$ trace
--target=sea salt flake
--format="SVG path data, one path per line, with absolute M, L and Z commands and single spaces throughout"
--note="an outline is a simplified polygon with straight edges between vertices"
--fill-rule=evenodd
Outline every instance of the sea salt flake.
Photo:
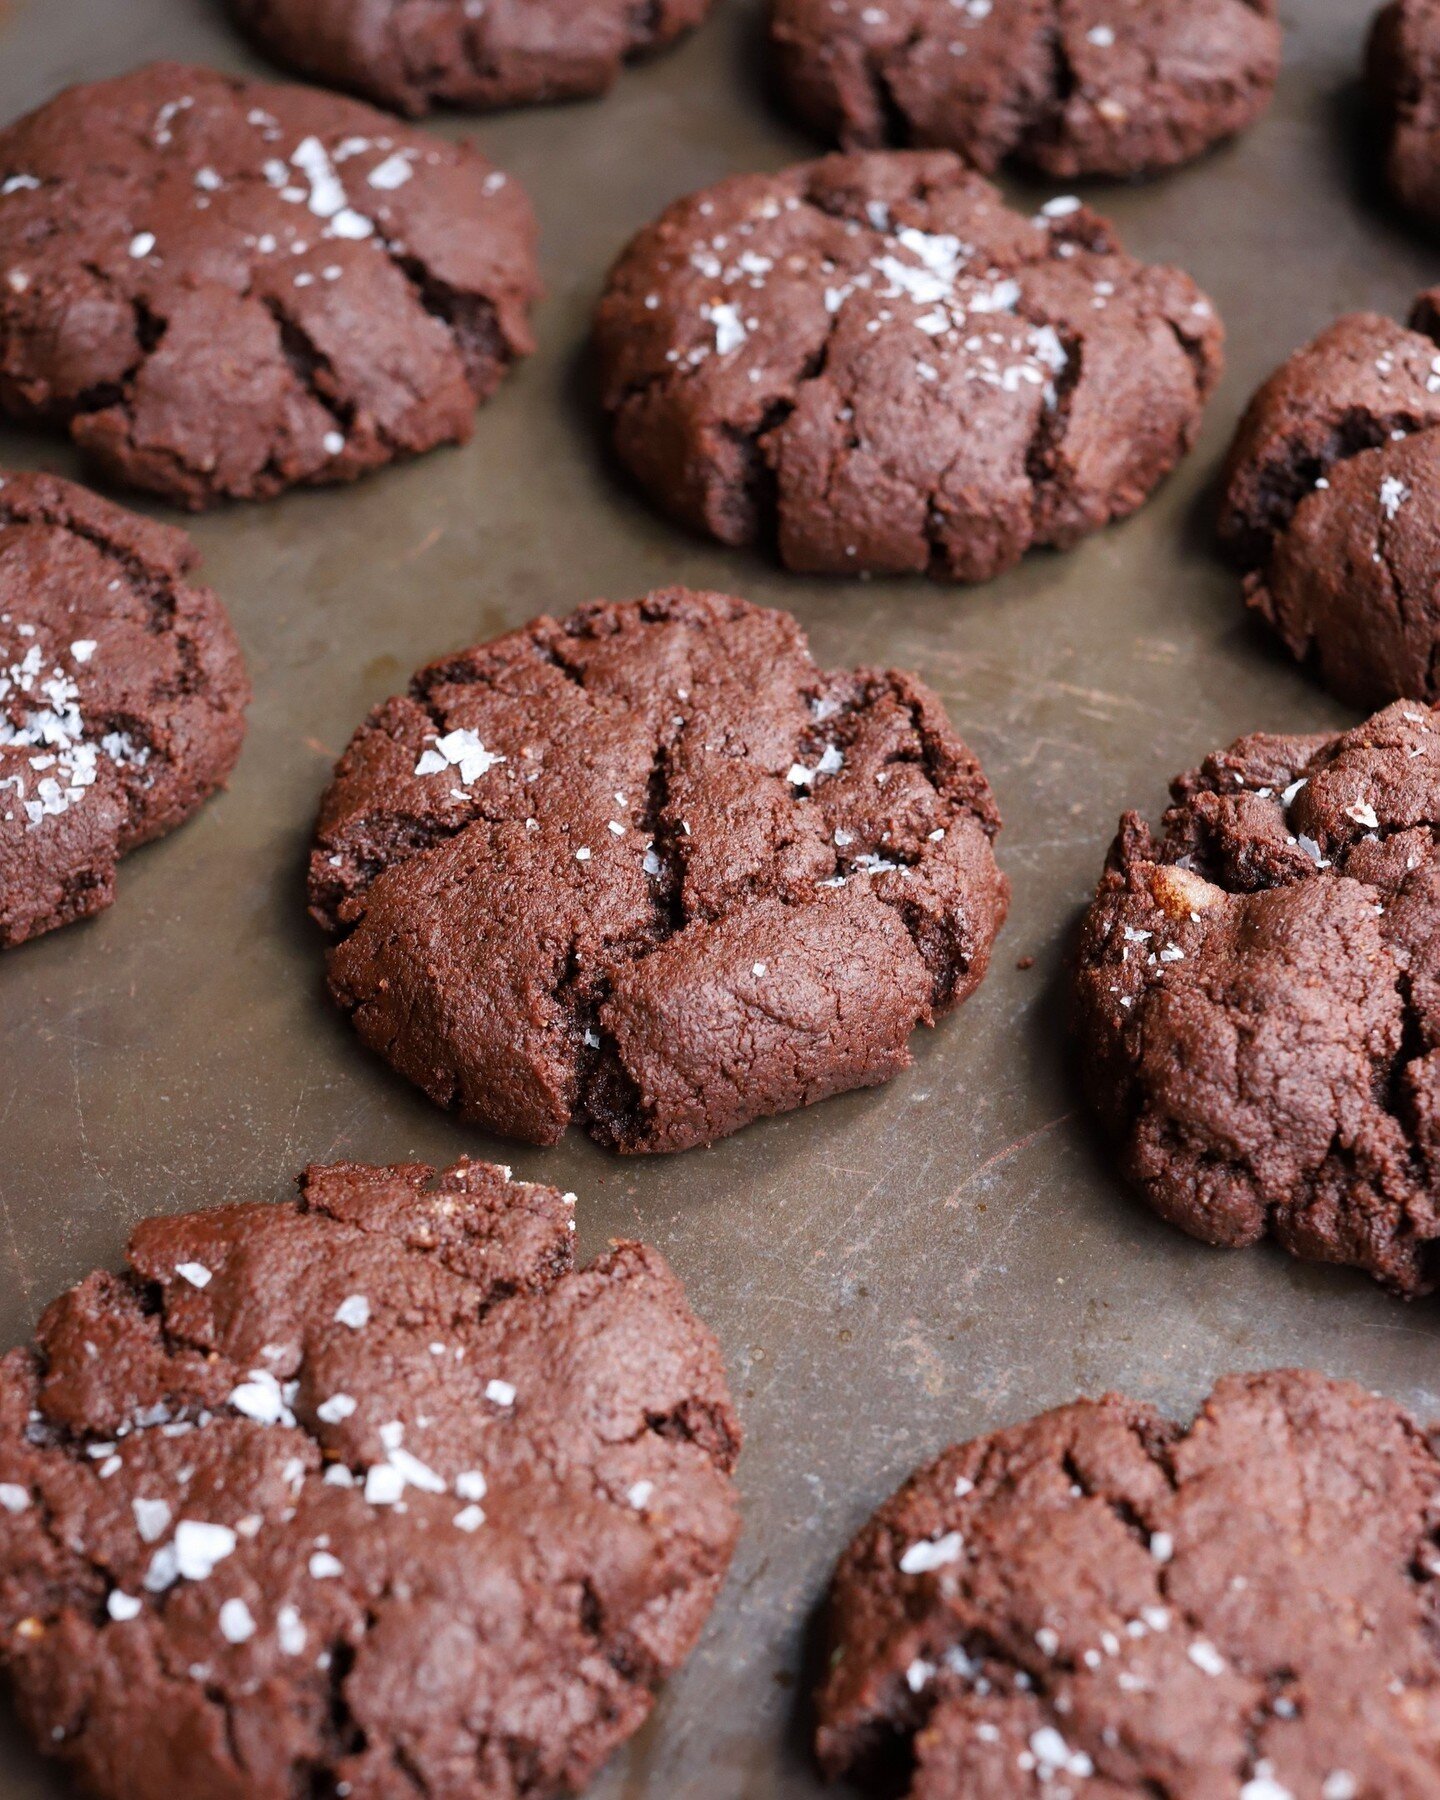
M 473 1533 L 484 1523 L 485 1515 L 482 1508 L 477 1505 L 471 1505 L 464 1508 L 454 1516 L 453 1523 L 457 1528 L 468 1533 Z
M 355 1330 L 363 1329 L 370 1321 L 371 1311 L 368 1297 L 356 1293 L 344 1299 L 334 1314 L 334 1321 Z
M 338 1578 L 343 1572 L 343 1566 L 333 1554 L 327 1551 L 317 1551 L 310 1557 L 308 1565 L 310 1575 L 317 1580 Z
M 1218 1676 L 1224 1673 L 1226 1668 L 1225 1660 L 1212 1644 L 1202 1638 L 1187 1646 L 1187 1654 L 1191 1662 L 1209 1676 Z
M 292 1605 L 285 1605 L 278 1610 L 276 1618 L 276 1638 L 282 1653 L 288 1656 L 298 1656 L 305 1650 L 307 1635 L 297 1609 Z
M 18 1515 L 28 1510 L 30 1503 L 30 1495 L 27 1488 L 13 1483 L 0 1483 L 0 1508 L 12 1515 Z
M 186 1262 L 176 1266 L 176 1273 L 197 1289 L 204 1289 L 212 1279 L 212 1272 L 204 1265 L 197 1262 Z
M 117 1622 L 129 1622 L 138 1616 L 143 1609 L 143 1601 L 118 1589 L 113 1589 L 109 1595 L 106 1602 L 108 1617 Z
M 244 1600 L 232 1597 L 221 1606 L 218 1619 L 221 1635 L 232 1645 L 242 1644 L 254 1636 L 256 1629 L 255 1620 Z
M 237 1537 L 235 1531 L 223 1525 L 194 1520 L 182 1519 L 176 1527 L 174 1546 L 178 1573 L 187 1580 L 198 1581 L 206 1579 L 218 1564 L 232 1554 L 236 1547 Z
M 354 1414 L 357 1409 L 357 1402 L 353 1397 L 340 1391 L 316 1407 L 316 1416 L 323 1422 L 329 1424 L 339 1424 Z
M 488 1381 L 485 1392 L 486 1398 L 496 1405 L 506 1408 L 513 1406 L 517 1391 L 514 1385 L 502 1379 L 496 1378 Z
M 963 1542 L 960 1532 L 952 1531 L 935 1540 L 921 1540 L 911 1545 L 902 1555 L 898 1565 L 901 1573 L 912 1575 L 933 1572 L 958 1560 L 962 1552 Z

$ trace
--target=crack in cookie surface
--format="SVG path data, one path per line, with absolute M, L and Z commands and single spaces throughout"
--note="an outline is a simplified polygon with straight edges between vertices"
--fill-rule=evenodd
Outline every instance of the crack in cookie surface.
M 788 98 L 804 120 L 848 149 L 934 146 L 953 149 L 987 174 L 1012 157 L 1052 177 L 1131 176 L 1180 164 L 1251 125 L 1270 103 L 1280 66 L 1281 32 L 1271 0 L 883 0 L 775 0 L 770 39 Z
M 660 1257 L 640 1244 L 620 1244 L 590 1269 L 573 1269 L 573 1197 L 510 1181 L 507 1170 L 464 1163 L 440 1176 L 424 1166 L 311 1168 L 297 1204 L 228 1207 L 139 1227 L 124 1276 L 94 1275 L 47 1311 L 33 1346 L 0 1362 L 0 1653 L 32 1734 L 106 1800 L 184 1794 L 290 1800 L 297 1793 L 452 1792 L 537 1797 L 574 1792 L 648 1713 L 657 1687 L 687 1656 L 718 1592 L 738 1530 L 731 1475 L 740 1442 L 717 1350 Z
M 176 64 L 155 64 L 109 82 L 71 89 L 0 133 L 0 404 L 11 416 L 64 427 L 107 475 L 195 508 L 223 498 L 266 498 L 291 485 L 348 480 L 395 459 L 468 437 L 476 408 L 532 345 L 527 314 L 538 292 L 529 201 L 472 149 L 425 137 L 360 104 L 312 90 L 247 82 Z
M 187 539 L 55 477 L 0 473 L 0 949 L 104 909 L 113 900 L 116 862 L 124 853 L 182 824 L 227 778 L 239 754 L 249 693 L 239 646 L 216 596 L 186 581 L 196 557 Z
M 1226 1377 L 1187 1432 L 1121 1396 L 1076 1404 L 946 1452 L 885 1504 L 840 1561 L 831 1589 L 828 1670 L 818 1698 L 819 1756 L 829 1774 L 896 1775 L 913 1800 L 1013 1800 L 1025 1796 L 1149 1800 L 1212 1792 L 1263 1800 L 1287 1796 L 1434 1795 L 1440 1731 L 1433 1625 L 1440 1462 L 1413 1420 L 1387 1400 L 1306 1371 Z
M 1173 785 L 1174 803 L 1156 834 L 1135 814 L 1126 815 L 1080 936 L 1075 979 L 1076 1021 L 1091 1101 L 1120 1145 L 1123 1171 L 1161 1214 L 1207 1242 L 1246 1246 L 1269 1232 L 1297 1256 L 1356 1265 L 1406 1296 L 1434 1287 L 1440 1231 L 1440 1055 L 1440 860 L 1440 713 L 1403 701 L 1333 738 L 1244 738 Z
M 311 910 L 341 940 L 330 956 L 330 987 L 364 1038 L 439 1102 L 507 1134 L 551 1143 L 573 1119 L 619 1150 L 671 1150 L 709 1141 L 757 1117 L 884 1079 L 906 1065 L 909 1033 L 966 997 L 981 982 L 1009 897 L 989 845 L 1000 823 L 981 769 L 918 680 L 892 671 L 828 675 L 814 666 L 793 619 L 726 597 L 670 589 L 622 606 L 600 603 L 432 665 L 356 734 L 323 804 L 311 866 Z
M 402 113 L 417 117 L 440 105 L 481 109 L 587 97 L 609 89 L 625 65 L 661 50 L 698 25 L 710 10 L 711 0 L 585 0 L 579 7 L 546 0 L 478 5 L 462 0 L 383 0 L 379 7 L 364 0 L 230 0 L 230 12 L 268 54 L 299 72 L 326 83 L 349 88 Z
M 773 176 L 740 176 L 678 203 L 634 240 L 613 271 L 595 323 L 603 402 L 621 459 L 655 499 L 684 522 L 729 543 L 773 542 L 786 566 L 815 573 L 927 572 L 955 580 L 987 580 L 1039 545 L 1067 546 L 1138 507 L 1185 453 L 1221 367 L 1222 330 L 1209 302 L 1180 270 L 1142 265 L 1121 252 L 1107 224 L 1069 199 L 1051 203 L 1035 221 L 1009 211 L 989 183 L 942 152 L 834 157 Z
M 1430 701 L 1440 696 L 1434 669 L 1440 645 L 1440 610 L 1435 597 L 1440 570 L 1440 511 L 1434 498 L 1440 451 L 1440 291 L 1419 296 L 1406 329 L 1374 313 L 1345 316 L 1289 359 L 1255 395 L 1237 433 L 1227 466 L 1220 529 L 1226 547 L 1245 573 L 1247 603 L 1267 621 L 1297 659 L 1313 661 L 1326 686 L 1354 705 L 1372 707 L 1403 696 Z

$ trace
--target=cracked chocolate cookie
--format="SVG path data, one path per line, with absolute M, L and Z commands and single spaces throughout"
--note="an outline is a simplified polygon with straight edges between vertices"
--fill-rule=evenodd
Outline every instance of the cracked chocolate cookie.
M 1246 574 L 1246 602 L 1271 624 L 1294 657 L 1311 660 L 1328 688 L 1356 706 L 1371 708 L 1398 697 L 1440 699 L 1440 400 L 1440 289 L 1419 298 L 1408 330 L 1375 313 L 1346 316 L 1293 356 L 1256 394 L 1238 432 L 1227 466 L 1221 522 L 1222 540 Z
M 1139 506 L 1188 449 L 1221 368 L 1222 329 L 1211 305 L 1182 271 L 1139 264 L 1121 251 L 1108 225 L 1071 198 L 1052 202 L 1032 221 L 1006 208 L 996 190 L 949 153 L 883 153 L 823 159 L 776 175 L 742 175 L 676 204 L 634 240 L 614 270 L 596 322 L 603 398 L 619 456 L 651 496 L 680 521 L 730 544 L 773 543 L 786 566 L 811 573 L 922 572 L 965 582 L 993 577 L 1038 544 L 1066 547 Z
M 423 136 L 360 104 L 305 88 L 250 83 L 199 68 L 157 63 L 113 80 L 71 89 L 0 133 L 0 410 L 19 421 L 64 428 L 103 475 L 195 509 L 223 499 L 265 499 L 295 485 L 346 481 L 397 459 L 469 437 L 475 409 L 532 344 L 526 315 L 537 291 L 531 211 L 520 189 L 468 147 Z
M 829 674 L 817 668 L 793 619 L 728 597 L 670 589 L 629 604 L 593 603 L 559 624 L 549 619 L 421 670 L 407 693 L 378 707 L 350 744 L 323 803 L 309 872 L 312 913 L 339 940 L 328 956 L 330 990 L 363 1039 L 439 1104 L 503 1135 L 552 1144 L 572 1121 L 620 1152 L 674 1151 L 708 1143 L 762 1117 L 890 1078 L 909 1064 L 908 1036 L 968 996 L 982 980 L 1009 898 L 990 846 L 1000 822 L 982 771 L 921 682 L 896 671 Z
M 229 0 L 230 12 L 264 50 L 280 62 L 316 80 L 355 90 L 399 112 L 418 117 L 438 105 L 482 109 L 592 97 L 609 90 L 625 65 L 666 48 L 705 19 L 713 0 L 650 0 L 642 7 L 620 0 L 422 0 Z
M 1378 13 L 1371 33 L 1367 62 L 1368 86 L 1385 134 L 1385 179 L 1392 194 L 1403 207 L 1433 225 L 1440 225 L 1440 4 L 1435 0 L 1396 0 Z
M 114 898 L 116 863 L 123 854 L 180 826 L 223 782 L 239 756 L 249 691 L 238 643 L 219 599 L 185 579 L 196 558 L 188 538 L 52 476 L 7 472 L 0 475 L 0 950 L 107 908 Z
M 661 1682 L 685 1660 L 712 1608 L 738 1533 L 732 1473 L 740 1441 L 717 1348 L 657 1252 L 626 1242 L 583 1271 L 573 1268 L 571 1196 L 509 1180 L 507 1170 L 465 1162 L 441 1175 L 426 1167 L 312 1166 L 295 1203 L 239 1205 L 141 1224 L 124 1275 L 94 1274 L 48 1308 L 32 1345 L 0 1361 L 0 1657 L 30 1734 L 101 1800 L 291 1800 L 300 1793 L 389 1799 L 398 1792 L 529 1800 L 575 1793 L 648 1715 Z
M 773 0 L 771 39 L 782 87 L 801 120 L 850 149 L 910 144 L 951 148 L 988 174 L 1010 157 L 1054 178 L 1131 177 L 1182 164 L 1252 124 L 1270 103 L 1280 68 L 1281 34 L 1273 0 L 872 0 Z
M 1304 1370 L 1223 1378 L 1188 1431 L 1123 1396 L 1076 1403 L 946 1452 L 885 1503 L 841 1559 L 832 1584 L 829 1664 L 818 1699 L 820 1761 L 831 1774 L 898 1773 L 911 1800 L 1135 1800 L 1163 1794 L 1285 1800 L 1432 1800 L 1440 1783 L 1440 1672 L 1433 1634 L 1440 1465 L 1433 1442 L 1390 1400 Z
M 1090 1098 L 1120 1147 L 1122 1170 L 1159 1214 L 1208 1243 L 1245 1247 L 1269 1233 L 1296 1256 L 1357 1266 L 1404 1296 L 1430 1291 L 1440 1268 L 1440 766 L 1440 709 L 1400 701 L 1351 731 L 1324 737 L 1247 736 L 1174 783 L 1172 805 L 1157 835 L 1135 814 L 1125 815 L 1081 934 L 1075 980 L 1078 1031 Z

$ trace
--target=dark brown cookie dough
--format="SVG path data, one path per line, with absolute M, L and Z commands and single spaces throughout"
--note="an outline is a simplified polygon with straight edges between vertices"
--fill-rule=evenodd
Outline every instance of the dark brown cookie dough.
M 1440 290 L 1419 297 L 1408 330 L 1377 314 L 1347 315 L 1290 358 L 1256 394 L 1241 424 L 1226 469 L 1220 533 L 1228 550 L 1246 573 L 1246 602 L 1271 624 L 1294 656 L 1312 660 L 1328 688 L 1357 707 L 1375 707 L 1397 697 L 1440 698 L 1440 314 Z
M 347 751 L 323 802 L 309 878 L 313 914 L 341 940 L 329 954 L 329 987 L 364 1039 L 437 1102 L 503 1135 L 551 1144 L 572 1121 L 622 1152 L 672 1151 L 710 1142 L 758 1118 L 891 1077 L 909 1064 L 908 1036 L 963 999 L 982 981 L 1009 896 L 990 849 L 1000 821 L 981 770 L 922 683 L 896 671 L 828 674 L 817 668 L 793 619 L 728 597 L 670 589 L 624 605 L 599 603 L 435 663 L 372 714 Z
M 883 1506 L 839 1562 L 831 1591 L 829 1670 L 819 1695 L 818 1753 L 828 1772 L 865 1774 L 883 1765 L 909 1771 L 909 1800 L 1150 1800 L 1161 1795 L 1234 1800 L 1433 1800 L 1440 1788 L 1440 1672 L 1434 1634 L 1440 1458 L 1409 1416 L 1388 1400 L 1311 1372 L 1281 1371 L 1222 1379 L 1188 1432 L 1123 1396 L 1080 1402 L 943 1453 Z
M 909 145 L 951 148 L 989 174 L 1010 156 L 1052 177 L 1133 176 L 1181 164 L 1250 125 L 1270 103 L 1280 67 L 1281 33 L 1273 0 L 773 0 L 771 36 L 782 86 L 801 119 L 851 149 Z
M 103 475 L 195 509 L 224 498 L 268 498 L 293 485 L 338 482 L 470 434 L 475 409 L 532 343 L 526 316 L 537 291 L 532 212 L 520 189 L 468 147 L 423 136 L 360 104 L 305 88 L 256 84 L 177 64 L 154 64 L 114 80 L 71 89 L 0 133 L 0 409 L 17 420 L 65 428 Z
M 1385 179 L 1394 198 L 1408 210 L 1432 225 L 1440 225 L 1440 4 L 1435 0 L 1394 0 L 1377 14 L 1369 43 L 1367 75 L 1371 97 L 1385 132 Z
M 610 89 L 625 64 L 663 49 L 701 22 L 714 0 L 651 0 L 643 7 L 620 0 L 381 0 L 228 0 L 232 14 L 266 52 L 285 65 L 318 80 L 354 90 L 402 113 L 418 117 L 437 105 L 482 109 L 590 97 Z
M 1157 835 L 1135 814 L 1126 815 L 1082 931 L 1076 973 L 1077 1029 L 1090 1098 L 1119 1144 L 1122 1170 L 1160 1214 L 1211 1244 L 1248 1246 L 1269 1232 L 1296 1256 L 1360 1266 L 1400 1294 L 1417 1295 L 1436 1285 L 1440 1208 L 1440 710 L 1400 701 L 1353 730 L 1330 737 L 1246 737 L 1173 784 L 1174 803 Z
M 223 782 L 239 756 L 249 691 L 239 647 L 225 611 L 214 594 L 185 580 L 196 556 L 188 538 L 50 476 L 0 471 L 0 950 L 110 906 L 119 856 L 181 825 Z
M 0 1654 L 29 1733 L 103 1800 L 291 1800 L 303 1793 L 390 1800 L 397 1792 L 523 1800 L 574 1793 L 649 1714 L 659 1684 L 687 1657 L 712 1607 L 738 1533 L 731 1473 L 740 1441 L 717 1348 L 662 1259 L 643 1244 L 621 1243 L 589 1269 L 573 1269 L 571 1197 L 509 1180 L 506 1170 L 465 1162 L 442 1175 L 422 1166 L 311 1168 L 295 1204 L 234 1205 L 140 1225 L 123 1276 L 97 1273 L 48 1308 L 31 1347 L 0 1361 Z
M 634 240 L 614 270 L 596 322 L 603 397 L 620 457 L 652 497 L 681 521 L 731 544 L 774 541 L 786 566 L 811 573 L 924 572 L 955 580 L 983 580 L 1016 563 L 1032 545 L 1067 546 L 1138 507 L 1187 450 L 1220 370 L 1222 331 L 1214 310 L 1187 275 L 1126 257 L 1105 222 L 1068 199 L 1029 221 L 1007 208 L 994 188 L 948 153 L 880 153 L 803 164 L 779 175 L 742 175 L 676 204 Z

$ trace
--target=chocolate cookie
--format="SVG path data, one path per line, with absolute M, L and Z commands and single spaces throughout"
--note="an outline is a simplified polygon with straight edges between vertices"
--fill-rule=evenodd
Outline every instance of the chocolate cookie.
M 1430 223 L 1440 225 L 1440 4 L 1435 0 L 1393 0 L 1376 17 L 1370 39 L 1367 62 L 1368 86 L 1385 134 L 1385 177 L 1391 192 L 1401 205 Z
M 826 674 L 815 666 L 794 620 L 732 598 L 670 589 L 624 605 L 595 603 L 558 624 L 548 619 L 420 670 L 407 694 L 378 706 L 348 748 L 323 803 L 309 877 L 312 912 L 340 940 L 329 956 L 329 988 L 362 1037 L 439 1104 L 502 1134 L 548 1145 L 573 1121 L 617 1151 L 674 1151 L 710 1142 L 756 1119 L 889 1078 L 909 1064 L 908 1035 L 963 1000 L 982 980 L 1009 898 L 990 847 L 1000 822 L 982 771 L 923 684 L 896 671 Z
M 1369 708 L 1400 696 L 1440 698 L 1440 305 L 1440 289 L 1418 300 L 1409 331 L 1374 313 L 1346 316 L 1297 353 L 1258 391 L 1241 425 L 1227 466 L 1221 524 L 1223 541 L 1246 574 L 1246 601 L 1270 623 L 1296 658 L 1312 658 L 1327 686 L 1347 702 Z
M 346 481 L 394 460 L 468 437 L 475 409 L 532 343 L 526 313 L 537 292 L 531 211 L 521 190 L 469 148 L 420 135 L 357 103 L 298 87 L 261 85 L 175 64 L 154 64 L 114 80 L 71 89 L 0 133 L 0 408 L 17 420 L 63 427 L 104 475 L 195 509 L 224 498 L 268 498 L 293 485 Z
M 830 1665 L 819 1695 L 818 1754 L 832 1775 L 897 1764 L 908 1772 L 910 1800 L 1149 1800 L 1160 1795 L 1276 1800 L 1433 1800 L 1440 1778 L 1440 1668 L 1434 1632 L 1440 1456 L 1410 1417 L 1387 1399 L 1311 1372 L 1281 1371 L 1222 1379 L 1188 1432 L 1123 1396 L 1077 1403 L 946 1452 L 883 1505 L 839 1562 L 830 1598 Z
M 1173 784 L 1174 801 L 1157 836 L 1134 813 L 1125 816 L 1081 935 L 1076 980 L 1078 1027 L 1090 1097 L 1120 1146 L 1122 1169 L 1160 1214 L 1211 1244 L 1246 1246 L 1270 1232 L 1296 1256 L 1359 1266 L 1403 1295 L 1429 1291 L 1440 1264 L 1440 855 L 1440 710 L 1401 701 L 1353 730 L 1329 737 L 1246 737 Z
M 0 1654 L 29 1733 L 101 1800 L 291 1800 L 298 1795 L 535 1797 L 573 1794 L 648 1715 L 659 1685 L 688 1655 L 714 1603 L 738 1533 L 731 1473 L 740 1440 L 716 1346 L 655 1251 L 626 1242 L 582 1272 L 573 1269 L 571 1196 L 508 1180 L 508 1171 L 466 1162 L 440 1176 L 424 1166 L 310 1168 L 296 1204 L 237 1205 L 141 1224 L 123 1276 L 96 1273 L 48 1308 L 31 1347 L 0 1361 Z
M 907 144 L 951 148 L 988 173 L 1011 156 L 1050 177 L 1135 176 L 1182 164 L 1253 123 L 1270 102 L 1279 72 L 1282 36 L 1271 0 L 954 0 L 773 0 L 771 39 L 783 88 L 798 115 L 814 129 L 852 149 Z
M 424 0 L 228 0 L 235 18 L 273 58 L 315 79 L 354 90 L 412 117 L 441 105 L 483 109 L 594 96 L 609 89 L 625 65 L 668 46 L 704 19 L 714 0 L 654 0 L 642 7 L 616 0 Z
M 224 609 L 213 593 L 185 581 L 196 555 L 186 536 L 113 505 L 68 482 L 42 474 L 0 474 L 0 950 L 110 906 L 119 856 L 180 826 L 224 781 L 239 755 L 249 691 L 238 644 Z
M 1183 272 L 1139 264 L 1121 251 L 1109 226 L 1072 199 L 1053 202 L 1031 222 L 1006 208 L 996 190 L 947 152 L 837 156 L 774 175 L 741 175 L 675 205 L 633 241 L 613 272 L 596 323 L 604 402 L 620 457 L 654 499 L 681 521 L 733 545 L 775 540 L 784 564 L 802 572 L 926 572 L 956 580 L 983 580 L 1016 563 L 1032 545 L 1067 546 L 1140 505 L 1188 448 L 1221 367 L 1222 330 L 1210 304 Z

